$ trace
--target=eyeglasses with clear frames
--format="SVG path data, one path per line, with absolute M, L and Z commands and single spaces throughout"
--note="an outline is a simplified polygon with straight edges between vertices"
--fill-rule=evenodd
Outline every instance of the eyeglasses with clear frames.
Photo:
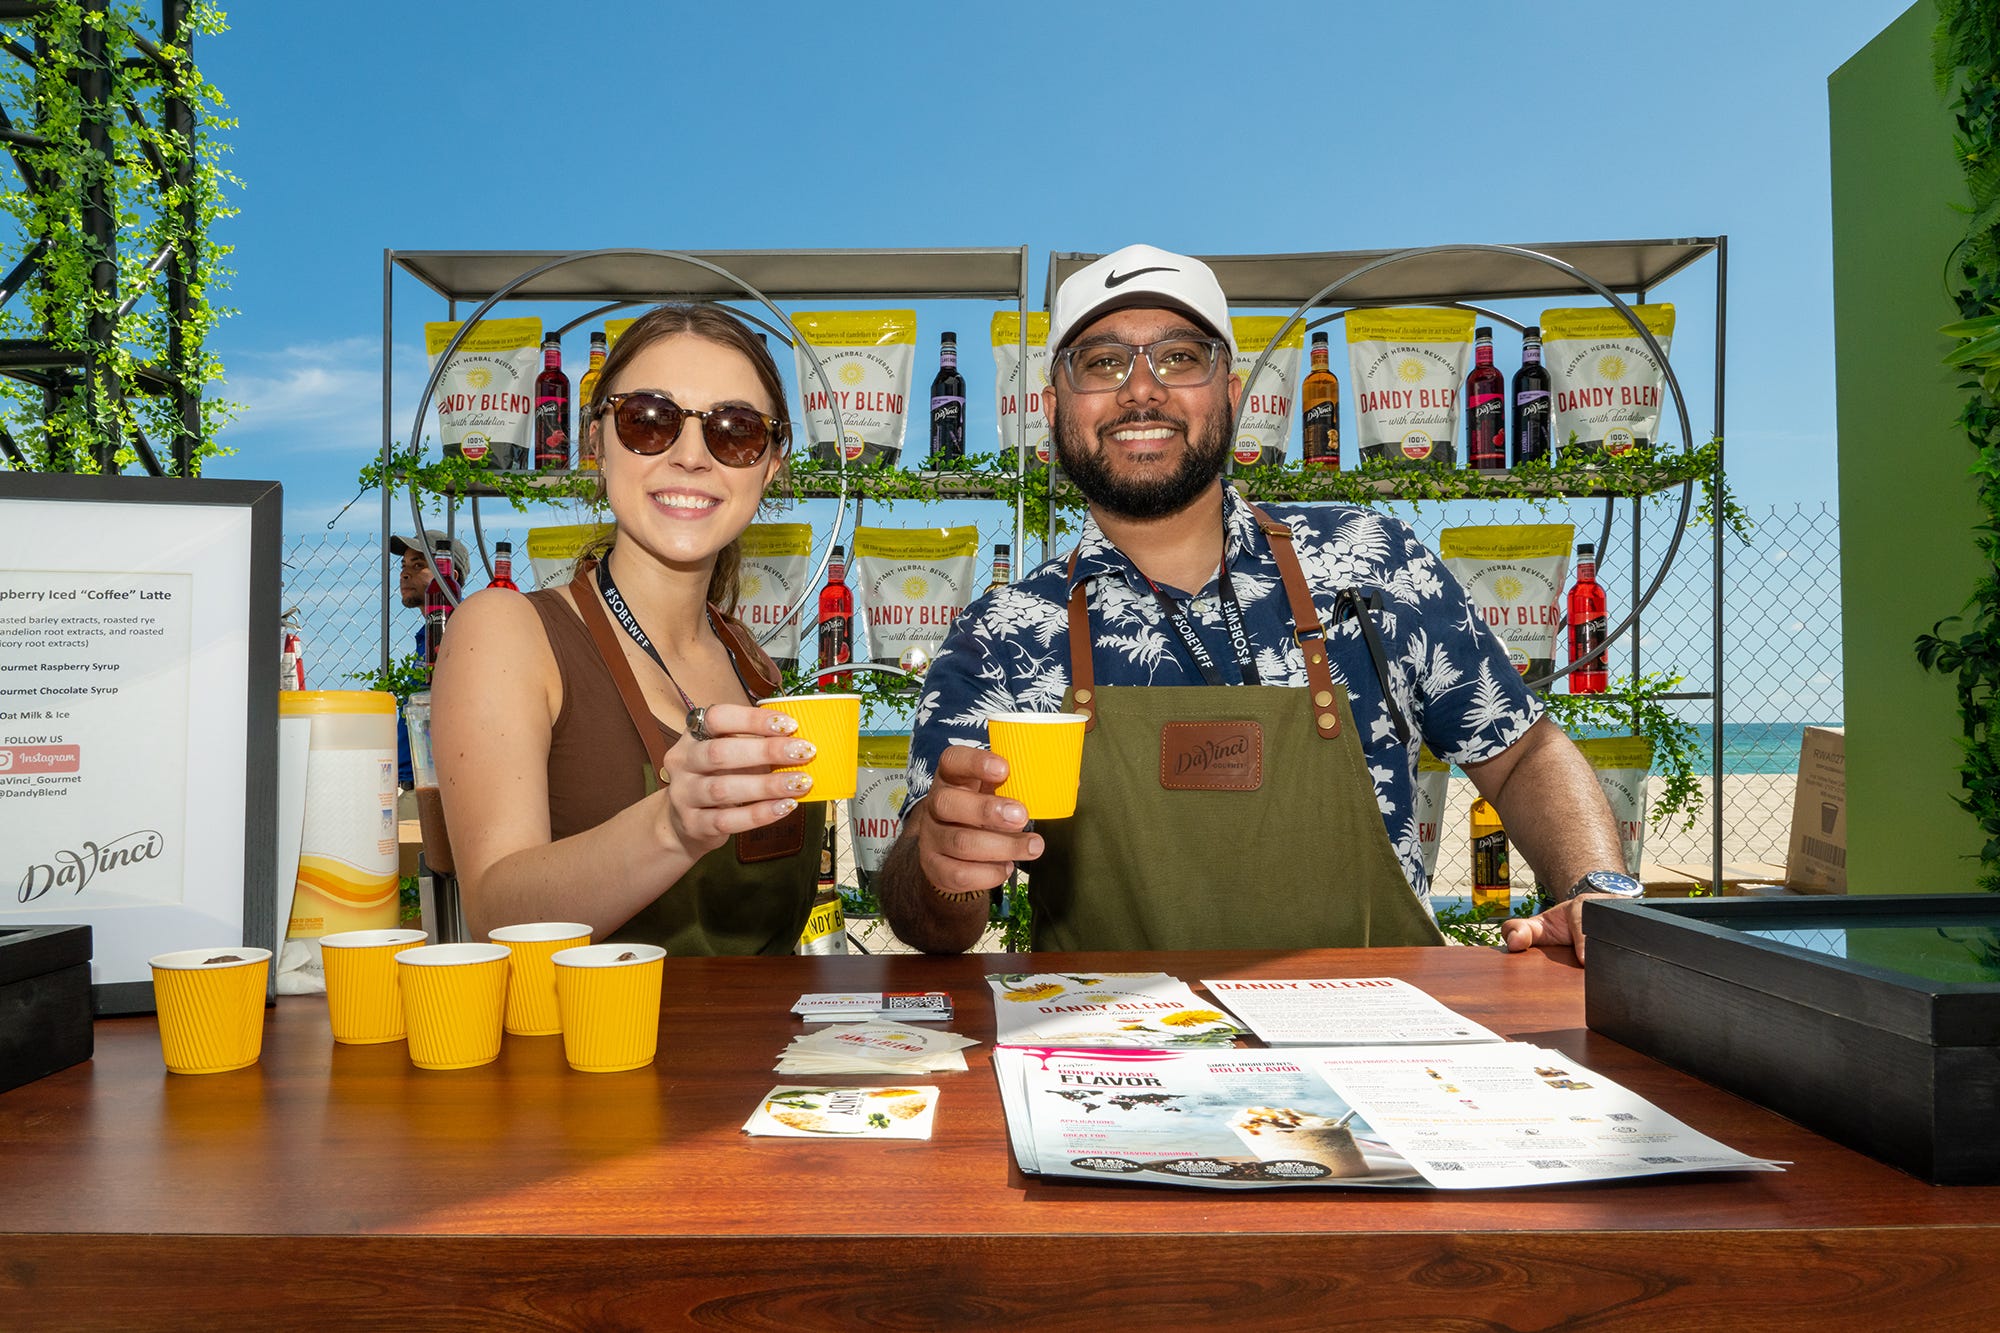
M 1193 388 L 1208 384 L 1225 361 L 1226 344 L 1219 338 L 1172 337 L 1141 346 L 1114 342 L 1097 342 L 1063 349 L 1057 357 L 1066 385 L 1075 392 L 1087 394 L 1113 391 L 1125 385 L 1141 355 L 1154 379 L 1166 388 Z

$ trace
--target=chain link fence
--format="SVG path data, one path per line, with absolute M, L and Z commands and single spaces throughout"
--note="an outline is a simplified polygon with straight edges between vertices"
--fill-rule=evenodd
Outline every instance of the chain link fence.
M 1721 818 L 1726 863 L 1784 863 L 1801 733 L 1805 724 L 1841 725 L 1843 713 L 1838 514 L 1824 504 L 1767 508 L 1753 513 L 1747 539 L 1724 538 L 1724 728 L 1716 737 L 1711 702 L 1687 699 L 1671 705 L 1699 734 L 1701 806 L 1693 821 L 1645 833 L 1644 861 L 1652 866 L 1707 866 L 1715 819 Z M 1681 676 L 1680 693 L 1710 693 L 1716 688 L 1712 530 L 1696 522 L 1680 527 L 1680 491 L 1643 500 L 1591 501 L 1547 506 L 1470 503 L 1386 506 L 1433 546 L 1446 526 L 1570 522 L 1577 540 L 1599 542 L 1599 580 L 1605 585 L 1614 627 L 1633 606 L 1634 545 L 1641 584 L 1650 584 L 1680 533 L 1674 560 L 1637 625 L 1637 667 Z M 305 637 L 309 688 L 349 688 L 379 667 L 381 582 L 388 558 L 373 534 L 319 533 L 287 536 L 284 597 Z M 948 506 L 867 506 L 866 522 L 889 526 L 931 522 L 976 522 L 982 534 L 977 589 L 988 585 L 994 545 L 1013 542 L 1012 512 L 990 503 L 958 502 Z M 1454 774 L 1441 827 L 1436 892 L 1451 897 L 1469 889 L 1471 783 Z M 410 652 L 420 612 L 400 607 L 392 585 L 391 657 Z M 822 535 L 832 523 L 830 502 L 810 502 L 788 518 L 811 521 Z M 1609 654 L 1613 678 L 1634 669 L 1633 635 L 1627 634 Z M 1719 817 L 1712 787 L 1710 750 L 1719 740 L 1725 777 Z M 1028 553 L 1014 552 L 1015 573 L 1041 560 L 1040 543 L 1030 540 Z M 483 584 L 475 553 L 473 587 Z M 508 534 L 524 549 L 520 530 Z

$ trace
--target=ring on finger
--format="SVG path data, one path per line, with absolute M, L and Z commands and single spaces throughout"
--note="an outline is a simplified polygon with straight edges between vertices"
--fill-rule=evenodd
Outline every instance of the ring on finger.
M 705 742 L 714 739 L 705 722 L 706 706 L 698 706 L 688 709 L 686 723 L 686 733 L 696 741 Z

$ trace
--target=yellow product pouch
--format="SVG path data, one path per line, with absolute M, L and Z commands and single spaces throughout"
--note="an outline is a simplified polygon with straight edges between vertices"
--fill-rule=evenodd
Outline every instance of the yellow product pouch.
M 1557 449 L 1617 455 L 1655 444 L 1665 382 L 1665 369 L 1639 334 L 1619 312 L 1608 306 L 1552 309 L 1542 312 L 1543 357 L 1551 378 L 1554 441 Z M 1636 315 L 1666 353 L 1670 348 L 1676 313 L 1672 303 L 1633 306 Z
M 1361 460 L 1378 459 L 1400 464 L 1434 462 L 1457 464 L 1456 440 L 1462 391 L 1471 358 L 1476 316 L 1472 311 L 1416 307 L 1352 310 L 1344 320 L 1350 356 L 1351 385 L 1356 398 Z
M 917 652 L 925 664 L 934 657 L 951 627 L 971 600 L 980 538 L 978 527 L 905 529 L 856 527 L 849 580 L 856 600 L 857 617 L 866 627 L 870 659 L 884 665 L 915 664 Z
M 604 330 L 606 335 L 607 351 L 615 346 L 620 337 L 638 321 L 636 317 L 624 318 L 607 320 L 604 325 Z
M 1540 681 L 1552 674 L 1575 528 L 1568 524 L 1476 526 L 1444 529 L 1437 549 L 1446 567 L 1462 585 L 1488 627 L 1493 631 L 1518 672 L 1532 680 Z
M 783 671 L 797 666 L 800 632 L 798 615 L 792 610 L 802 595 L 810 569 L 813 535 L 810 523 L 752 523 L 738 540 L 742 559 L 738 600 L 734 612 Z
M 1282 316 L 1231 316 L 1232 329 L 1237 348 L 1233 369 L 1235 374 L 1245 379 L 1233 451 L 1235 463 L 1245 466 L 1282 461 L 1287 448 L 1305 333 L 1304 320 L 1293 322 L 1253 383 L 1247 379 L 1257 360 L 1288 320 Z
M 895 463 L 902 447 L 914 361 L 917 323 L 914 310 L 801 312 L 792 318 L 800 343 L 795 348 L 796 369 L 813 455 L 825 462 Z M 812 367 L 815 355 L 825 378 Z
M 906 735 L 863 736 L 859 739 L 857 795 L 848 803 L 855 861 L 862 887 L 869 887 L 901 829 L 901 811 L 907 791 L 907 771 L 910 737 Z
M 1617 823 L 1627 874 L 1639 877 L 1649 801 L 1649 786 L 1654 754 L 1652 742 L 1644 736 L 1625 736 L 1579 739 L 1575 743 L 1592 766 Z
M 1426 746 L 1420 744 L 1415 785 L 1415 795 L 1411 815 L 1411 832 L 1417 841 L 1426 877 L 1435 875 L 1441 825 L 1447 802 L 1451 766 L 1433 755 Z
M 534 382 L 541 369 L 542 321 L 532 317 L 480 321 L 457 347 L 440 378 L 434 398 L 444 456 L 482 461 L 495 470 L 526 470 L 532 467 Z M 451 321 L 425 323 L 426 349 L 432 371 L 464 323 Z
M 1020 314 L 1016 311 L 1002 311 L 991 316 L 990 335 L 996 368 L 996 415 L 1002 468 L 1015 464 L 1022 444 L 1042 464 L 1051 458 L 1050 428 L 1043 396 L 1049 382 L 1050 360 L 1046 345 L 1050 318 L 1046 312 L 1029 312 L 1027 325 L 1026 398 L 1022 400 L 1023 373 Z
M 533 591 L 568 584 L 581 557 L 594 546 L 609 541 L 617 529 L 612 522 L 535 528 L 528 531 L 526 545 Z

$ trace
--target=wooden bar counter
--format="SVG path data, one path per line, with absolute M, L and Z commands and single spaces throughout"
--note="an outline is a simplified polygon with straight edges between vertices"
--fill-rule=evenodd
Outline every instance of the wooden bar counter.
M 508 1038 L 494 1065 L 450 1074 L 414 1070 L 403 1045 L 335 1046 L 319 998 L 285 998 L 269 1017 L 262 1063 L 231 1075 L 168 1076 L 151 1018 L 100 1020 L 94 1060 L 0 1096 L 0 1327 L 502 1326 L 976 1329 L 1334 1326 L 1501 1328 L 1992 1327 L 2000 1249 L 2000 1188 L 1933 1188 L 1584 1030 L 1581 975 L 1565 956 L 1442 948 L 1329 952 L 667 960 L 660 1059 L 646 1070 L 612 1076 L 571 1073 L 556 1038 Z M 787 1010 L 803 991 L 946 988 L 959 1009 L 953 1030 L 989 1043 L 994 1030 L 985 972 L 1035 970 L 1165 970 L 1193 984 L 1205 977 L 1400 976 L 1500 1034 L 1558 1048 L 1734 1148 L 1794 1164 L 1786 1171 L 1471 1193 L 1300 1190 L 1239 1193 L 1024 1177 L 1013 1163 L 985 1044 L 969 1052 L 969 1073 L 926 1076 L 943 1089 L 932 1141 L 849 1143 L 747 1138 L 740 1133 L 798 1023 Z

